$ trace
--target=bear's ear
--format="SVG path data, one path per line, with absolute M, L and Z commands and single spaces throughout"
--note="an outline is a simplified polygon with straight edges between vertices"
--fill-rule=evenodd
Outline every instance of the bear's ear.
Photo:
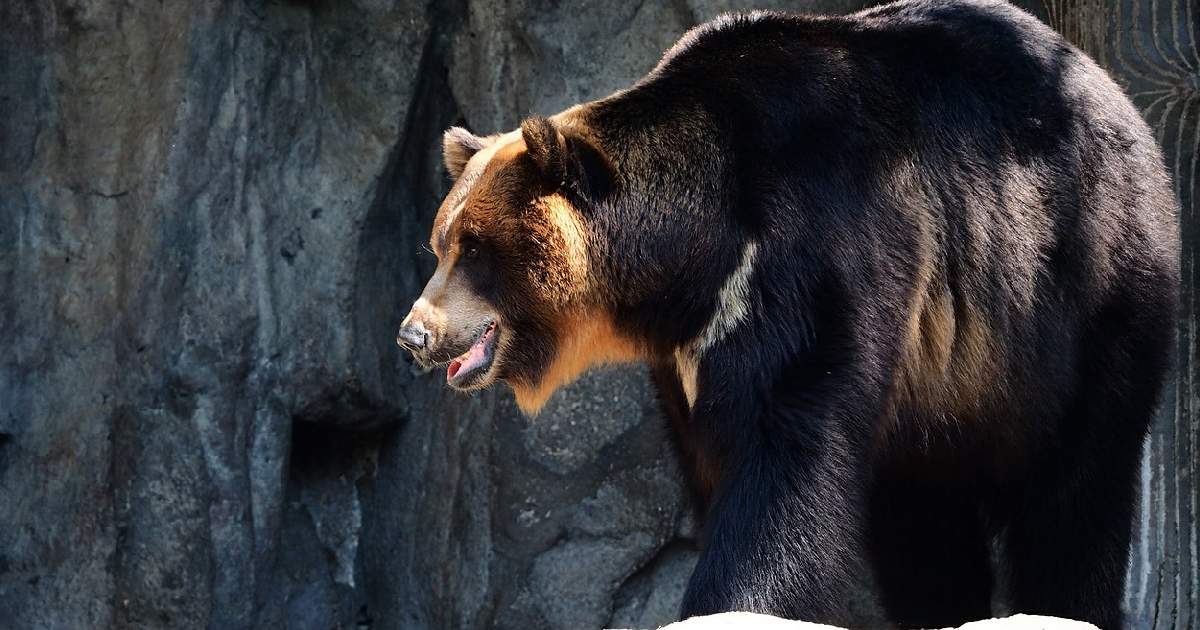
M 557 185 L 567 175 L 564 167 L 565 139 L 554 124 L 549 119 L 538 116 L 525 119 L 521 126 L 521 133 L 529 155 L 543 175 Z
M 546 118 L 540 117 L 531 117 L 522 122 L 521 131 L 529 155 L 548 182 L 555 187 L 566 188 L 594 200 L 605 195 L 613 180 L 613 172 L 610 163 L 599 148 L 576 129 L 568 127 L 565 131 Z
M 456 180 L 460 177 L 467 163 L 473 155 L 490 144 L 493 139 L 479 137 L 472 134 L 464 128 L 455 126 L 448 129 L 443 135 L 443 156 L 446 169 L 452 178 Z

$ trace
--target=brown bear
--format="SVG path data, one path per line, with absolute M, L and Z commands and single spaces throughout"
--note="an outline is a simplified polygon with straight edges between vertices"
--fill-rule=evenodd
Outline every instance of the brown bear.
M 725 16 L 688 32 L 648 75 L 630 88 L 550 117 L 529 117 L 517 131 L 481 138 L 455 127 L 445 134 L 445 164 L 455 183 L 438 212 L 430 242 L 440 264 L 400 328 L 398 340 L 423 365 L 445 364 L 447 384 L 464 391 L 506 381 L 523 411 L 536 413 L 553 391 L 597 363 L 643 361 L 650 366 L 704 525 L 704 549 L 684 598 L 682 617 L 737 609 L 815 620 L 829 616 L 861 557 L 873 567 L 888 614 L 900 625 L 942 627 L 991 616 L 992 590 L 1003 579 L 1012 611 L 1053 614 L 1118 627 L 1142 445 L 1169 365 L 1179 278 L 1177 208 L 1157 145 L 1127 97 L 1091 60 L 1038 21 L 1003 1 L 904 0 L 841 18 L 759 12 Z M 991 566 L 992 541 L 999 541 L 1001 568 Z

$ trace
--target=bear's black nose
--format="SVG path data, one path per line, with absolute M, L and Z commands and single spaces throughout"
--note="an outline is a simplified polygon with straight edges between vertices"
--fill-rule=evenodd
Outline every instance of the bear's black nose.
M 414 352 L 423 350 L 426 346 L 428 341 L 428 332 L 418 322 L 400 327 L 396 340 L 400 346 L 410 351 Z

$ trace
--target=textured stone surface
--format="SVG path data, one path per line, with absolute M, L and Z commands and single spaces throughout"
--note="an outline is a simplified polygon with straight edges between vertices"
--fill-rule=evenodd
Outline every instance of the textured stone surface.
M 434 265 L 421 246 L 446 183 L 439 163 L 440 131 L 454 123 L 487 134 L 625 86 L 643 74 L 689 25 L 742 4 L 728 0 L 662 2 L 561 0 L 207 0 L 12 0 L 0 3 L 0 367 L 0 626 L 18 628 L 521 628 L 656 627 L 673 619 L 695 555 L 695 531 L 642 369 L 597 371 L 560 394 L 532 421 L 520 417 L 507 391 L 462 396 L 444 390 L 441 375 L 417 371 L 392 343 L 395 326 Z M 1087 46 L 1116 52 L 1102 59 L 1139 92 L 1138 100 L 1162 135 L 1190 218 L 1197 129 L 1195 31 L 1150 28 L 1142 2 L 1123 0 L 1117 16 L 1097 5 L 1032 7 Z M 1147 462 L 1147 504 L 1130 602 L 1138 623 L 1187 627 L 1195 615 L 1194 423 L 1185 361 Z M 771 6 L 821 12 L 856 9 L 856 0 L 799 0 Z M 1097 36 L 1097 25 L 1127 25 L 1137 15 L 1137 42 Z M 871 620 L 870 594 L 855 599 L 846 619 Z M 1184 326 L 1185 359 L 1196 351 Z

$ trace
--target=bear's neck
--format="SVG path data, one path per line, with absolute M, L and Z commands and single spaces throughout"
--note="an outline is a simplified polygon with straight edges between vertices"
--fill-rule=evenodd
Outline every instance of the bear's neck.
M 662 352 L 670 352 L 698 337 L 707 322 L 727 271 L 735 267 L 748 235 L 732 210 L 736 189 L 727 157 L 731 154 L 719 126 L 698 102 L 681 97 L 661 98 L 650 85 L 640 86 L 581 108 L 581 114 L 617 173 L 616 191 L 592 212 L 596 256 L 592 256 L 592 278 L 598 278 L 617 327 Z

